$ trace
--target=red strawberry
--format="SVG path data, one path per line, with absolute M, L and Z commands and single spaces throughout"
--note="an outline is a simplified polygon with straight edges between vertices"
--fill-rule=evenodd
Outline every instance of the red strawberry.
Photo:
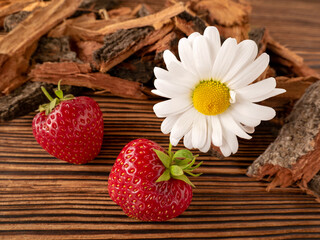
M 40 112 L 34 117 L 32 125 L 34 135 L 38 143 L 49 153 L 59 159 L 76 164 L 83 164 L 95 158 L 100 151 L 103 138 L 103 120 L 102 113 L 97 103 L 92 99 L 88 97 L 75 97 L 68 95 L 64 97 L 62 92 L 60 89 L 60 81 L 56 93 L 59 98 L 52 99 L 52 97 L 48 94 L 44 88 L 42 89 L 51 101 L 50 103 L 40 106 Z
M 126 214 L 130 217 L 139 219 L 143 221 L 165 221 L 178 216 L 186 210 L 190 204 L 192 199 L 192 184 L 182 172 L 186 172 L 194 176 L 191 171 L 201 165 L 201 163 L 194 167 L 191 167 L 195 161 L 195 157 L 193 157 L 191 152 L 187 150 L 179 150 L 173 155 L 170 144 L 168 155 L 164 152 L 163 148 L 156 143 L 146 139 L 136 139 L 127 144 L 122 150 L 117 159 L 110 173 L 108 183 L 108 189 L 111 199 L 120 206 Z

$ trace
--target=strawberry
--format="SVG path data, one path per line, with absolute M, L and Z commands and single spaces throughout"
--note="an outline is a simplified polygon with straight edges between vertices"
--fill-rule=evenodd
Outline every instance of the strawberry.
M 191 203 L 192 197 L 192 184 L 188 178 L 184 175 L 184 172 L 188 173 L 193 176 L 199 176 L 191 173 L 191 171 L 199 167 L 201 163 L 194 167 L 195 158 L 189 150 L 180 150 L 175 153 L 171 152 L 171 144 L 167 154 L 164 149 L 156 143 L 147 139 L 136 139 L 127 144 L 120 153 L 111 171 L 108 182 L 108 189 L 111 199 L 122 208 L 127 216 L 144 221 L 165 221 L 176 217 L 185 211 Z
M 93 99 L 84 96 L 78 97 L 74 97 L 70 95 L 63 96 L 63 93 L 60 88 L 60 83 L 59 81 L 58 88 L 55 92 L 58 98 L 52 98 L 46 90 L 42 86 L 42 90 L 51 102 L 40 106 L 39 108 L 40 112 L 34 118 L 32 123 L 33 135 L 42 148 L 55 157 L 68 162 L 76 164 L 83 164 L 95 158 L 100 151 L 103 138 L 103 120 L 102 113 L 98 105 Z

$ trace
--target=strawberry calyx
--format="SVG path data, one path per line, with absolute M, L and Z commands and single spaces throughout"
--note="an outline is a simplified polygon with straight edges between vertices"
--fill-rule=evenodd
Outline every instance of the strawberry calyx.
M 54 92 L 57 97 L 53 98 L 52 97 L 42 85 L 41 89 L 50 102 L 40 105 L 38 110 L 41 112 L 45 111 L 45 114 L 48 115 L 60 102 L 73 99 L 75 97 L 71 94 L 68 94 L 64 96 L 63 92 L 60 87 L 61 79 L 58 83 L 58 87 Z
M 171 178 L 181 180 L 185 182 L 193 187 L 195 187 L 194 185 L 185 174 L 185 173 L 191 176 L 196 177 L 200 176 L 202 173 L 195 174 L 191 172 L 197 168 L 203 163 L 202 161 L 194 166 L 196 159 L 199 155 L 193 155 L 192 152 L 186 149 L 182 149 L 175 152 L 172 151 L 172 146 L 170 142 L 168 152 L 166 153 L 159 150 L 153 149 L 165 167 L 166 169 L 160 177 L 155 182 L 167 181 Z

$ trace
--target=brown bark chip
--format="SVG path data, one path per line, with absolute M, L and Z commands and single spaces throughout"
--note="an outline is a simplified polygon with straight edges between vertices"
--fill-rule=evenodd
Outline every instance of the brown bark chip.
M 247 175 L 261 180 L 264 176 L 274 177 L 269 185 L 268 190 L 274 187 L 279 186 L 286 187 L 296 183 L 305 190 L 307 189 L 312 190 L 308 185 L 317 185 L 318 179 L 313 179 L 320 169 L 320 106 L 320 100 L 319 96 L 320 88 L 320 81 L 317 81 L 309 87 L 305 93 L 295 105 L 285 124 L 280 131 L 278 136 L 274 142 L 269 146 L 263 154 L 258 157 L 248 169 Z

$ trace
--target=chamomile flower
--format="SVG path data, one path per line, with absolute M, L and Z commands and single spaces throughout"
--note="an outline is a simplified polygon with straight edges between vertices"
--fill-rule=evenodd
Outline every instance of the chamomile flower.
M 163 55 L 167 70 L 156 67 L 154 71 L 156 78 L 154 84 L 156 89 L 151 92 L 169 99 L 154 105 L 154 113 L 161 118 L 165 118 L 161 125 L 161 131 L 165 134 L 170 133 L 170 141 L 173 146 L 177 145 L 182 138 L 185 146 L 190 149 L 196 148 L 203 152 L 207 152 L 212 144 L 220 149 L 223 155 L 228 156 L 238 151 L 238 137 L 250 140 L 251 136 L 247 133 L 253 133 L 255 128 L 263 120 L 271 120 L 275 115 L 275 110 L 255 103 L 285 92 L 285 90 L 277 88 L 275 78 L 268 78 L 252 84 L 267 68 L 269 61 L 269 57 L 265 52 L 257 58 L 258 50 L 256 43 L 251 40 L 245 40 L 239 43 L 234 38 L 227 38 L 221 46 L 219 31 L 214 27 L 207 27 L 202 35 L 196 32 L 185 38 L 180 39 L 178 46 L 180 61 L 167 49 Z

